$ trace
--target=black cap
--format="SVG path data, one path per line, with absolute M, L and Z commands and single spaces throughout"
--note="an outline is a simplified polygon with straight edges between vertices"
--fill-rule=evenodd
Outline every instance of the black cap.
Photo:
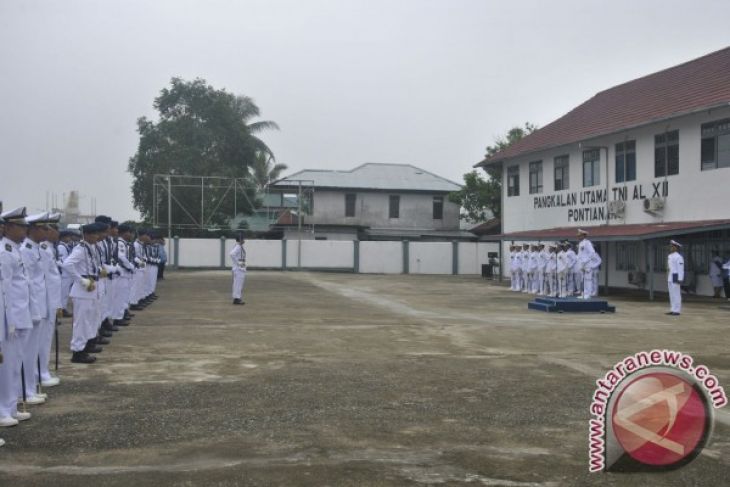
M 100 215 L 95 218 L 95 222 L 100 223 L 110 224 L 112 220 L 111 217 L 109 217 L 104 215 Z

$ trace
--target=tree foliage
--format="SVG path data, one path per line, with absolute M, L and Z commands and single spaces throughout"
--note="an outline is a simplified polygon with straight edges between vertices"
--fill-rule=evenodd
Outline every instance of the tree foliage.
M 267 152 L 261 151 L 256 154 L 253 164 L 250 169 L 252 178 L 256 185 L 257 190 L 260 194 L 264 192 L 270 183 L 279 179 L 282 172 L 289 168 L 287 165 L 275 162 L 273 156 Z
M 156 122 L 143 117 L 138 119 L 137 126 L 140 137 L 136 153 L 130 158 L 128 170 L 133 176 L 132 192 L 134 205 L 142 214 L 145 220 L 151 221 L 154 206 L 153 197 L 158 196 L 160 220 L 167 218 L 167 196 L 162 190 L 155 195 L 153 189 L 153 175 L 160 174 L 246 178 L 243 195 L 239 195 L 235 204 L 231 192 L 214 184 L 199 190 L 192 188 L 175 190 L 172 223 L 197 223 L 206 221 L 214 225 L 225 225 L 233 214 L 234 203 L 238 213 L 250 213 L 255 203 L 256 184 L 248 175 L 260 153 L 273 160 L 273 151 L 256 135 L 267 129 L 279 129 L 272 121 L 253 121 L 260 116 L 259 108 L 250 97 L 236 95 L 221 89 L 216 89 L 202 79 L 188 81 L 178 78 L 172 78 L 170 85 L 162 89 L 153 104 L 159 116 Z M 205 208 L 198 210 L 202 196 L 211 214 L 206 214 Z
M 501 218 L 501 206 L 502 176 L 501 167 L 489 166 L 484 169 L 487 174 L 487 178 L 482 177 L 477 170 L 473 170 L 463 175 L 464 185 L 462 189 L 449 195 L 449 199 L 454 203 L 461 205 L 465 212 L 461 217 L 474 222 L 487 221 L 489 212 L 496 218 Z M 497 137 L 493 145 L 487 146 L 485 158 L 489 158 L 538 129 L 535 125 L 528 122 L 521 126 L 512 127 L 504 136 Z

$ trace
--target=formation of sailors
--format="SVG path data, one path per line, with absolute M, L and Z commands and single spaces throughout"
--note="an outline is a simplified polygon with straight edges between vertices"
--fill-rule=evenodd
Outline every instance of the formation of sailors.
M 510 262 L 511 290 L 514 291 L 562 298 L 576 296 L 582 299 L 589 299 L 598 294 L 598 276 L 602 260 L 587 237 L 588 231 L 578 229 L 578 247 L 576 252 L 572 244 L 566 241 L 547 244 L 539 243 L 510 245 Z
M 46 213 L 27 215 L 26 208 L 22 207 L 0 214 L 0 289 L 0 378 L 0 426 L 9 427 L 31 418 L 26 406 L 46 403 L 48 396 L 42 389 L 60 385 L 60 379 L 50 372 L 51 352 L 55 336 L 55 370 L 59 369 L 58 327 L 63 317 L 72 317 L 71 363 L 93 364 L 103 345 L 109 345 L 112 334 L 129 325 L 134 314 L 129 311 L 140 311 L 157 299 L 156 291 L 158 267 L 162 262 L 159 235 L 147 229 L 137 229 L 117 222 L 106 216 L 98 216 L 95 222 L 82 226 L 80 230 L 59 230 L 60 214 Z

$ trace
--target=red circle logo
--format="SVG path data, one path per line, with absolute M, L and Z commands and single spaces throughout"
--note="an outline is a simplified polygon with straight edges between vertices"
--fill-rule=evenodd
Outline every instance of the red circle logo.
M 625 452 L 637 461 L 647 465 L 666 467 L 691 460 L 699 453 L 707 439 L 710 426 L 708 405 L 704 396 L 694 385 L 678 375 L 667 372 L 658 372 L 642 375 L 630 383 L 623 390 L 615 403 L 612 414 L 612 422 L 615 436 Z

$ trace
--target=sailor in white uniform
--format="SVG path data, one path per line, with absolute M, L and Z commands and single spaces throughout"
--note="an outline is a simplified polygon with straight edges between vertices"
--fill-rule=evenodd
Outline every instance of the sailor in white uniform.
M 73 247 L 72 238 L 73 232 L 69 230 L 62 230 L 59 235 L 59 241 L 57 245 L 58 260 L 62 263 L 70 254 Z M 62 294 L 61 298 L 63 310 L 63 317 L 71 317 L 69 302 L 70 304 L 69 295 L 73 280 L 61 270 L 62 284 Z
M 242 297 L 246 274 L 246 252 L 244 246 L 245 240 L 240 234 L 236 238 L 236 243 L 233 249 L 229 254 L 232 262 L 233 285 L 232 289 L 233 305 L 242 305 L 246 303 L 242 299 Z
M 562 247 L 565 253 L 566 267 L 566 296 L 573 296 L 577 290 L 577 284 L 575 276 L 576 272 L 577 256 L 570 243 L 566 239 L 563 243 Z
M 557 274 L 558 284 L 557 293 L 558 297 L 563 298 L 567 296 L 567 280 L 569 276 L 571 271 L 567 264 L 568 264 L 565 250 L 561 247 L 558 247 L 557 256 Z
M 678 316 L 681 314 L 682 301 L 681 294 L 681 284 L 684 279 L 684 260 L 682 256 L 679 252 L 682 246 L 674 240 L 670 240 L 670 252 L 668 256 L 667 268 L 668 286 L 670 305 L 670 311 L 665 314 L 669 315 Z
M 27 236 L 20 247 L 20 251 L 24 266 L 30 282 L 30 308 L 33 327 L 23 349 L 22 357 L 25 380 L 25 396 L 28 404 L 43 404 L 47 396 L 37 391 L 39 372 L 38 368 L 41 336 L 47 326 L 49 318 L 48 295 L 45 277 L 44 264 L 41 254 L 45 252 L 41 247 L 41 243 L 47 239 L 46 223 L 48 219 L 48 213 L 40 213 L 26 217 L 26 221 L 29 225 Z M 19 397 L 23 397 L 22 390 L 19 390 Z
M 516 248 L 514 245 L 510 245 L 509 249 L 510 249 L 509 259 L 510 265 L 510 273 L 511 285 L 510 289 L 513 291 L 518 291 L 518 280 L 517 276 L 518 274 L 516 266 Z
M 49 215 L 46 222 L 48 226 L 46 240 L 41 243 L 41 259 L 46 283 L 48 302 L 48 319 L 41 324 L 39 344 L 39 359 L 41 382 L 42 387 L 52 387 L 60 384 L 60 379 L 51 375 L 49 368 L 50 356 L 57 319 L 62 316 L 62 277 L 59 269 L 60 263 L 56 249 L 59 234 L 57 229 L 57 225 L 60 219 L 60 213 L 54 213 Z
M 515 247 L 514 259 L 515 283 L 515 291 L 519 292 L 523 289 L 522 264 L 523 258 L 521 248 L 518 244 Z
M 525 243 L 520 254 L 521 256 L 521 291 L 524 293 L 529 293 L 530 289 L 529 270 L 529 252 L 530 244 Z
M 65 260 L 63 271 L 68 273 L 74 281 L 70 294 L 73 301 L 74 316 L 73 321 L 72 337 L 70 346 L 72 353 L 72 362 L 89 364 L 96 362 L 96 357 L 89 354 L 98 352 L 98 347 L 94 346 L 91 342 L 96 336 L 98 325 L 98 308 L 99 296 L 97 286 L 100 270 L 94 247 L 104 225 L 93 223 L 82 226 L 83 239 L 72 251 L 71 255 Z
M 595 250 L 590 240 L 587 238 L 588 232 L 579 228 L 578 233 L 579 244 L 577 258 L 579 267 L 582 272 L 583 279 L 583 288 L 582 299 L 590 299 L 594 294 L 594 288 L 597 284 L 594 280 L 594 270 L 599 267 L 601 263 L 601 259 Z
M 2 351 L 4 360 L 0 367 L 0 427 L 16 426 L 19 421 L 30 419 L 30 413 L 17 411 L 18 393 L 21 389 L 21 374 L 22 354 L 33 327 L 30 309 L 30 284 L 23 263 L 19 248 L 27 234 L 26 209 L 22 207 L 4 213 L 0 216 L 5 221 L 4 236 L 0 243 L 0 269 L 4 303 L 5 325 L 2 331 L 3 337 Z
M 547 264 L 550 258 L 550 254 L 548 250 L 544 244 L 539 244 L 538 261 L 538 293 L 541 295 L 546 295 L 546 270 Z
M 557 272 L 557 260 L 556 245 L 554 244 L 550 244 L 545 271 L 545 295 L 553 297 L 558 297 Z

